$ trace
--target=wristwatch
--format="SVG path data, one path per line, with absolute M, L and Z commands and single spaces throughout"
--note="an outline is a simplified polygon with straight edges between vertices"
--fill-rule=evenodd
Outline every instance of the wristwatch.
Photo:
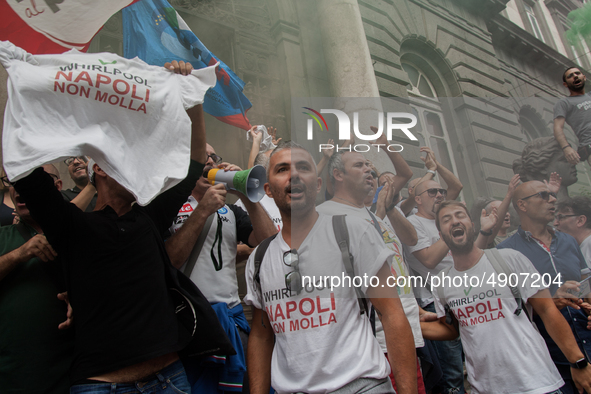
M 486 232 L 482 230 L 480 230 L 480 234 L 482 234 L 484 236 L 491 236 L 493 234 L 492 230 L 491 230 L 487 232 Z
M 576 369 L 583 369 L 587 367 L 589 365 L 585 357 L 583 357 L 574 363 L 570 363 L 570 367 Z
M 428 169 L 427 170 L 426 172 L 428 173 L 432 173 L 430 174 L 436 175 L 436 171 Z

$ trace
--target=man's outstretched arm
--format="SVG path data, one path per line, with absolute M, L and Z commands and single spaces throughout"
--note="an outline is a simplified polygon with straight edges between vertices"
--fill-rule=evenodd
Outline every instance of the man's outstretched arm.
M 550 336 L 556 343 L 571 364 L 579 360 L 585 357 L 577 344 L 569 325 L 555 305 L 549 291 L 546 289 L 539 292 L 533 297 L 527 300 L 542 320 Z M 580 369 L 571 368 L 571 373 L 576 385 L 578 389 L 585 389 L 586 392 L 591 392 L 591 366 L 588 365 L 586 368 Z
M 389 266 L 386 262 L 377 274 L 380 282 L 377 287 L 368 288 L 367 294 L 370 299 L 383 326 L 386 339 L 388 354 L 397 359 L 391 364 L 398 393 L 409 393 L 413 394 L 418 392 L 416 373 L 416 355 L 413 336 L 410 325 L 407 319 L 400 301 L 395 290 L 387 285 L 387 278 L 391 275 Z
M 249 377 L 250 391 L 253 394 L 268 394 L 271 386 L 271 361 L 274 344 L 274 334 L 269 321 L 267 314 L 258 308 L 253 307 L 253 318 L 247 348 L 247 368 Z
M 554 119 L 553 130 L 554 135 L 556 140 L 563 151 L 565 156 L 567 160 L 570 164 L 575 165 L 579 163 L 580 159 L 579 155 L 575 149 L 571 147 L 566 138 L 564 131 L 565 118 L 561 116 Z

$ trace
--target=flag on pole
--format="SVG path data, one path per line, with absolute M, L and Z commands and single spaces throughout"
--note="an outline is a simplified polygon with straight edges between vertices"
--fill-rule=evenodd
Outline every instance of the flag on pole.
M 88 48 L 92 39 L 112 15 L 121 9 L 138 0 L 112 0 L 90 1 L 56 0 L 0 0 L 0 15 L 2 15 L 0 25 L 0 40 L 7 40 L 33 54 L 53 54 L 62 53 L 73 48 L 85 52 Z
M 243 93 L 244 83 L 227 65 L 222 62 L 204 46 L 173 7 L 165 0 L 142 0 L 123 10 L 124 46 L 124 57 L 129 58 L 137 57 L 152 65 L 161 66 L 173 60 L 189 62 L 197 69 L 220 63 L 216 70 L 218 82 L 215 87 L 208 90 L 203 106 L 204 111 L 224 122 L 246 130 L 250 129 L 250 123 L 246 116 L 246 112 L 252 105 L 248 99 Z

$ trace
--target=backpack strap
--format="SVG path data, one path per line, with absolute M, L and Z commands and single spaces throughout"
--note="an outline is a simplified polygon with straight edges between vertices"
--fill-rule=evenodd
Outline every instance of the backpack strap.
M 211 214 L 206 220 L 203 227 L 201 232 L 190 254 L 186 264 L 183 272 L 186 276 L 190 277 L 198 258 L 204 243 L 204 242 L 208 235 L 212 224 L 214 214 Z
M 512 271 L 507 264 L 496 248 L 486 249 L 484 252 L 486 256 L 495 270 L 497 274 L 501 273 L 505 273 L 507 279 L 507 283 L 515 300 L 517 304 L 517 308 L 514 312 L 515 315 L 519 316 L 523 309 L 531 322 L 531 318 L 528 312 L 523 306 L 524 303 L 519 288 L 510 285 L 510 276 L 513 272 Z
M 374 227 L 382 239 L 383 239 L 383 234 L 381 229 L 377 218 L 371 211 L 372 210 L 367 209 L 367 211 L 369 214 L 371 216 Z
M 337 243 L 341 252 L 342 259 L 346 272 L 349 277 L 353 278 L 355 274 L 353 266 L 353 257 L 350 253 L 349 240 L 349 234 L 345 219 L 346 215 L 337 215 L 332 217 L 333 229 Z M 368 313 L 368 306 L 362 291 L 357 286 L 355 288 L 361 313 Z
M 275 239 L 278 234 L 277 233 L 262 241 L 258 246 L 255 253 L 254 261 L 255 267 L 255 271 L 254 278 L 258 285 L 260 291 L 260 267 L 265 254 L 271 242 Z

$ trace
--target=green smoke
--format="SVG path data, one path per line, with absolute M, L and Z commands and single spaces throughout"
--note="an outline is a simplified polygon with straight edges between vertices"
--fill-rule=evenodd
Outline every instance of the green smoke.
M 568 18 L 571 24 L 571 28 L 566 33 L 567 40 L 569 41 L 570 45 L 579 47 L 581 38 L 586 40 L 591 39 L 591 3 L 587 3 L 582 8 L 572 11 L 568 14 Z

